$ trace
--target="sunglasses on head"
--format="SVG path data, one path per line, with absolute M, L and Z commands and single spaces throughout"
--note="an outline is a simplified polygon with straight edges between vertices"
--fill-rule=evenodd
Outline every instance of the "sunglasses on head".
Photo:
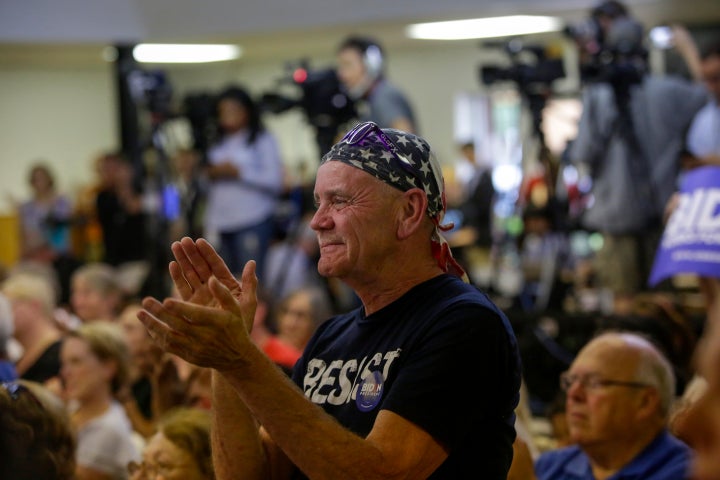
M 29 388 L 22 384 L 16 381 L 11 381 L 9 382 L 4 382 L 0 383 L 0 386 L 7 391 L 10 398 L 14 401 L 18 401 L 21 395 L 25 394 L 30 398 L 36 403 L 42 407 L 42 404 Z
M 373 122 L 365 122 L 359 124 L 345 134 L 340 143 L 351 145 L 362 145 L 365 140 L 372 135 L 376 137 L 384 147 L 386 151 L 392 154 L 395 159 L 399 161 L 400 166 L 416 179 L 416 185 L 420 188 L 422 188 L 423 183 L 413 163 L 405 156 L 401 153 L 396 145 L 390 138 L 378 125 Z

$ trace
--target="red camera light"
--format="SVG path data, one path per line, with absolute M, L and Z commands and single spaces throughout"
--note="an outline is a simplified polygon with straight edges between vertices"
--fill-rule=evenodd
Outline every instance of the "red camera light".
M 297 83 L 303 83 L 307 80 L 308 76 L 307 70 L 303 68 L 298 68 L 293 72 L 292 76 L 293 80 Z

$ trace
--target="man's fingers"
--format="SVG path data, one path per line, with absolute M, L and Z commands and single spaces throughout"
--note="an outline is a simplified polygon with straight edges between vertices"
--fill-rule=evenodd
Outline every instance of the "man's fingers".
M 183 237 L 179 243 L 188 261 L 191 265 L 202 283 L 206 282 L 212 274 L 211 268 L 205 258 L 200 252 L 196 243 L 189 237 Z
M 242 273 L 241 280 L 241 287 L 244 294 L 251 298 L 255 299 L 256 295 L 258 280 L 256 274 L 256 262 L 253 260 L 249 260 L 245 265 Z
M 211 277 L 208 283 L 211 292 L 216 300 L 224 310 L 240 315 L 240 311 L 238 302 L 233 296 L 231 292 L 220 280 L 215 277 Z
M 236 284 L 236 280 L 234 274 L 229 269 L 226 264 L 210 243 L 206 239 L 200 238 L 195 242 L 198 252 L 202 255 L 212 274 L 226 286 L 229 288 Z
M 180 296 L 183 300 L 187 300 L 193 295 L 193 290 L 190 286 L 183 274 L 180 266 L 177 261 L 172 261 L 169 265 L 169 272 L 172 280 Z
M 170 330 L 169 326 L 156 317 L 149 309 L 155 309 L 159 304 L 156 299 L 148 298 L 142 301 L 144 309 L 139 311 L 136 316 L 145 327 L 153 340 L 163 350 L 168 348 L 167 340 Z
M 171 246 L 171 250 L 180 268 L 180 270 L 186 281 L 193 290 L 197 289 L 202 285 L 203 281 L 187 254 L 185 247 L 179 242 L 173 242 Z
M 170 326 L 172 329 L 184 334 L 192 335 L 197 328 L 201 327 L 213 329 L 216 325 L 220 324 L 226 319 L 222 318 L 231 314 L 214 307 L 209 307 L 175 299 L 169 298 L 164 301 L 157 310 L 150 310 L 151 313 Z

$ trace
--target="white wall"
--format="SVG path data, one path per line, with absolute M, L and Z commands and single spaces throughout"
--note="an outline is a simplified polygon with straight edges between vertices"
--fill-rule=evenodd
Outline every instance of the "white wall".
M 0 68 L 0 211 L 8 211 L 7 193 L 23 198 L 28 194 L 25 180 L 28 167 L 36 158 L 44 158 L 55 168 L 60 188 L 67 191 L 92 181 L 91 161 L 99 151 L 118 147 L 115 92 L 113 68 L 109 65 L 82 70 L 23 68 Z M 441 162 L 450 162 L 456 157 L 455 140 L 453 136 L 453 101 L 456 93 L 481 90 L 477 67 L 483 58 L 492 63 L 503 61 L 503 55 L 495 52 L 483 52 L 473 44 L 419 42 L 416 47 L 388 53 L 388 76 L 406 91 L 416 109 L 421 131 L 435 149 Z M 216 91 L 230 82 L 241 82 L 255 94 L 274 89 L 276 79 L 283 74 L 283 62 L 292 59 L 281 58 L 260 63 L 219 64 L 214 66 L 166 68 L 178 99 L 192 91 Z M 314 167 L 319 157 L 312 130 L 303 120 L 301 111 L 266 117 L 267 124 L 278 136 L 285 159 L 290 166 L 303 159 Z M 332 65 L 333 58 L 315 58 L 308 54 L 315 68 Z
M 115 92 L 112 68 L 104 68 L 84 70 L 21 68 L 0 68 L 0 211 L 6 213 L 9 209 L 8 195 L 23 199 L 29 192 L 27 185 L 27 172 L 30 165 L 38 160 L 47 161 L 55 171 L 60 188 L 67 190 L 89 181 L 93 156 L 104 149 L 117 147 L 116 133 Z

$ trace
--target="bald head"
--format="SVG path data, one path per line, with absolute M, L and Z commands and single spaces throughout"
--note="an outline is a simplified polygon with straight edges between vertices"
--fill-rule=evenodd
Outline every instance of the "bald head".
M 674 397 L 675 389 L 675 379 L 672 366 L 660 350 L 647 338 L 638 334 L 627 332 L 606 332 L 596 337 L 587 344 L 578 355 L 578 360 L 585 356 L 593 356 L 609 370 L 613 373 L 630 369 L 634 370 L 634 380 L 651 386 L 656 389 L 660 398 L 660 412 L 664 417 L 668 414 Z

